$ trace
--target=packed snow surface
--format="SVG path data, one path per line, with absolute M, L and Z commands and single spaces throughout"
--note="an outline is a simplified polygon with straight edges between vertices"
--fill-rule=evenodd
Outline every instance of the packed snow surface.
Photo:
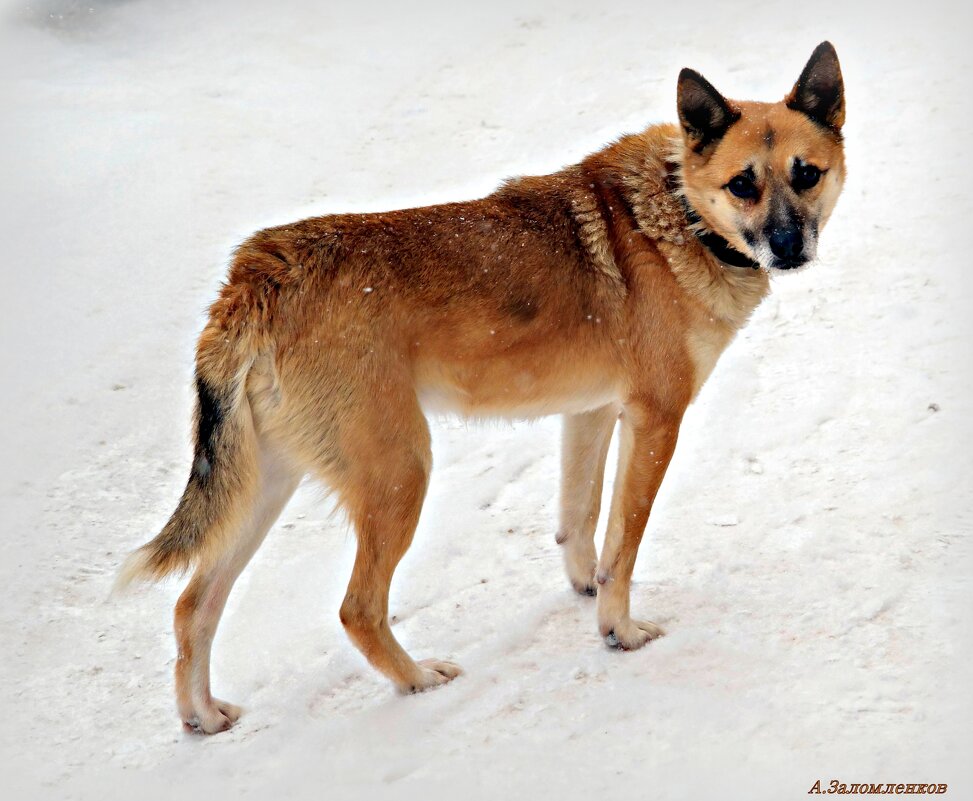
M 343 4 L 66 0 L 8 6 L 0 50 L 4 100 L 0 125 L 3 369 L 2 722 L 5 798 L 229 798 L 804 798 L 814 782 L 950 782 L 950 797 L 970 798 L 970 432 L 970 144 L 968 12 L 944 4 L 559 2 Z M 255 229 L 314 214 L 392 208 L 482 196 L 508 175 L 554 171 L 622 133 L 675 117 L 675 78 L 682 65 L 697 68 L 729 96 L 773 100 L 786 93 L 820 40 L 836 44 L 846 78 L 848 182 L 812 269 L 782 280 L 726 354 L 690 412 L 636 566 L 632 611 L 665 626 L 668 635 L 633 654 L 608 650 L 595 630 L 594 603 L 569 589 L 555 542 L 560 422 L 475 424 L 449 418 L 433 420 L 435 470 L 418 534 L 393 583 L 394 632 L 414 656 L 457 660 L 466 674 L 439 691 L 402 698 L 364 660 L 345 637 L 336 615 L 353 560 L 354 535 L 320 489 L 303 486 L 234 590 L 214 649 L 213 692 L 248 709 L 232 731 L 209 739 L 182 733 L 173 708 L 171 612 L 179 581 L 108 599 L 123 554 L 156 533 L 174 506 L 189 470 L 192 346 L 234 246 Z

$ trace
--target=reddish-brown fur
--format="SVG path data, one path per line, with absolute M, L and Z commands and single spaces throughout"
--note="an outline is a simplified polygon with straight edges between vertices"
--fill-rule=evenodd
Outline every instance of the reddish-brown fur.
M 561 516 L 559 534 L 571 583 L 582 593 L 598 594 L 598 627 L 612 645 L 636 649 L 662 630 L 629 614 L 629 587 L 639 542 L 676 443 L 681 418 L 721 352 L 768 290 L 767 272 L 724 265 L 696 238 L 682 199 L 689 198 L 707 226 L 738 248 L 747 247 L 735 225 L 760 213 L 725 200 L 725 174 L 761 157 L 779 166 L 800 150 L 828 160 L 832 176 L 824 190 L 804 195 L 805 211 L 824 224 L 843 175 L 840 136 L 798 107 L 725 101 L 709 87 L 690 80 L 679 96 L 684 129 L 660 125 L 630 136 L 554 175 L 516 179 L 482 200 L 382 213 L 319 217 L 259 232 L 240 247 L 197 347 L 198 435 L 193 471 L 180 505 L 160 535 L 133 555 L 122 578 L 156 578 L 193 565 L 195 573 L 176 608 L 178 707 L 186 725 L 205 732 L 220 731 L 234 722 L 240 710 L 210 695 L 209 649 L 229 591 L 304 473 L 313 473 L 336 492 L 357 533 L 358 552 L 340 617 L 350 636 L 372 664 L 404 691 L 426 690 L 458 675 L 458 666 L 434 660 L 414 662 L 393 637 L 388 620 L 388 590 L 396 565 L 412 541 L 431 470 L 430 436 L 422 408 L 443 408 L 474 416 L 565 414 Z M 601 559 L 593 545 L 608 443 L 621 418 L 620 464 Z M 741 123 L 709 132 L 693 128 L 711 102 L 755 125 L 771 121 L 777 133 L 758 142 Z M 812 57 L 827 62 L 805 80 L 801 103 L 812 103 L 822 82 L 834 76 L 828 49 Z

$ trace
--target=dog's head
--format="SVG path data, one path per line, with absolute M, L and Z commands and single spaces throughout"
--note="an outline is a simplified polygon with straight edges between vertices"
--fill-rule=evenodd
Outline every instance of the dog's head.
M 815 257 L 819 232 L 829 218 L 843 184 L 845 170 L 841 129 L 845 116 L 843 83 L 837 55 L 831 43 L 823 42 L 815 50 L 790 93 L 779 103 L 739 102 L 726 99 L 699 73 L 684 68 L 678 81 L 678 113 L 683 132 L 680 152 L 682 191 L 703 232 L 714 232 L 766 269 L 788 270 L 804 265 Z

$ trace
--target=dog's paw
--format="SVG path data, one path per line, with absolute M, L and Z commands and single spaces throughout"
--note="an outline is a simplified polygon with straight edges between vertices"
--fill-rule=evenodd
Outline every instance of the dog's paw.
M 407 694 L 423 692 L 445 684 L 463 673 L 462 668 L 451 662 L 432 659 L 424 659 L 416 663 L 419 669 L 419 675 L 408 685 L 400 688 L 401 691 Z
M 182 714 L 183 727 L 187 732 L 201 734 L 214 734 L 225 731 L 232 727 L 242 715 L 242 709 L 236 705 L 214 698 L 208 705 L 195 709 L 191 714 Z
M 663 629 L 651 621 L 643 621 L 628 619 L 614 626 L 605 636 L 605 642 L 609 647 L 621 650 L 636 650 L 642 647 L 651 640 L 664 635 Z

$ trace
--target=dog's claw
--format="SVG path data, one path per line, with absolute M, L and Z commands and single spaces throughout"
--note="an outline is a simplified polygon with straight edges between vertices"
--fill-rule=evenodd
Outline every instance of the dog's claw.
M 416 662 L 420 669 L 420 679 L 401 689 L 407 694 L 413 694 L 418 693 L 441 686 L 462 674 L 462 668 L 454 663 L 433 659 L 426 659 Z
M 198 714 L 183 719 L 182 724 L 185 731 L 192 734 L 209 735 L 226 731 L 234 725 L 242 714 L 242 709 L 236 705 L 217 699 L 213 699 L 212 709 L 207 710 L 208 714 L 204 718 Z
M 631 620 L 626 622 L 622 629 L 611 629 L 604 637 L 606 645 L 611 648 L 621 650 L 637 650 L 653 639 L 664 635 L 664 629 L 649 621 L 639 621 Z

